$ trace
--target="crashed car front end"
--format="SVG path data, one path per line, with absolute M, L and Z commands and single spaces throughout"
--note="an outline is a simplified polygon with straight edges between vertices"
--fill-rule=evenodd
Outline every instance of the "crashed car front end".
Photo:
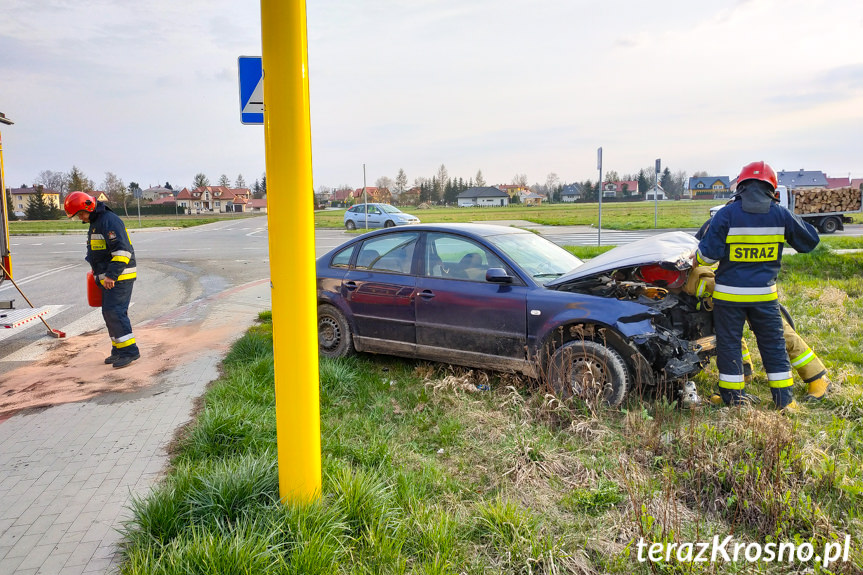
M 611 327 L 620 335 L 631 352 L 628 359 L 638 381 L 651 385 L 669 381 L 682 381 L 701 371 L 715 351 L 715 339 L 711 312 L 704 301 L 686 291 L 685 284 L 692 265 L 692 255 L 698 243 L 691 235 L 681 232 L 670 232 L 619 247 L 591 260 L 570 274 L 546 285 L 548 289 L 596 296 L 634 304 L 636 312 L 620 316 Z

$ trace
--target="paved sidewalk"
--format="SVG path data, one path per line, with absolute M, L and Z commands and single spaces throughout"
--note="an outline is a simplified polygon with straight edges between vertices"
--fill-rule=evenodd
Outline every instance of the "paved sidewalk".
M 168 461 L 166 449 L 176 430 L 189 420 L 194 400 L 203 393 L 208 383 L 218 377 L 218 365 L 222 358 L 220 353 L 211 352 L 163 375 L 159 384 L 132 394 L 106 394 L 89 401 L 56 406 L 37 413 L 14 416 L 0 425 L 0 573 L 22 575 L 40 573 L 64 575 L 115 572 L 119 562 L 118 545 L 123 521 L 129 517 L 129 503 L 133 495 L 144 495 L 158 480 Z

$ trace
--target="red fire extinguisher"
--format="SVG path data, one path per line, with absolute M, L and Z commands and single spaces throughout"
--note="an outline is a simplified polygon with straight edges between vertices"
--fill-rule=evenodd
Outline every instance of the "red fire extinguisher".
M 102 290 L 97 283 L 92 270 L 87 272 L 87 292 L 88 302 L 91 307 L 102 307 Z

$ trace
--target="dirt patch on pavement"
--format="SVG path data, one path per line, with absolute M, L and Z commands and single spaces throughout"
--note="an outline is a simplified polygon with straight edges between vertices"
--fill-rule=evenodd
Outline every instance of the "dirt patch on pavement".
M 234 338 L 239 337 L 236 325 L 211 326 L 191 325 L 176 327 L 158 325 L 150 327 L 136 327 L 134 331 L 142 357 L 126 368 L 116 369 L 104 363 L 104 359 L 110 352 L 110 341 L 106 333 L 86 334 L 57 341 L 45 355 L 38 361 L 10 372 L 0 381 L 0 423 L 20 411 L 85 400 L 109 392 L 134 392 L 158 383 L 161 374 L 206 350 L 227 351 Z

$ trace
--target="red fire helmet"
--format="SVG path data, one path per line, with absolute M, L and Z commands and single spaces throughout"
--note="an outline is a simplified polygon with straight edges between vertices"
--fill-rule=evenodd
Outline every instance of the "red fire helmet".
M 76 191 L 71 193 L 65 198 L 64 205 L 64 210 L 69 218 L 74 217 L 78 212 L 82 211 L 93 212 L 96 206 L 96 199 L 84 192 Z
M 772 167 L 763 161 L 757 161 L 746 165 L 742 169 L 737 180 L 738 185 L 745 180 L 753 179 L 762 181 L 769 184 L 775 190 L 778 185 L 778 178 L 776 173 Z

